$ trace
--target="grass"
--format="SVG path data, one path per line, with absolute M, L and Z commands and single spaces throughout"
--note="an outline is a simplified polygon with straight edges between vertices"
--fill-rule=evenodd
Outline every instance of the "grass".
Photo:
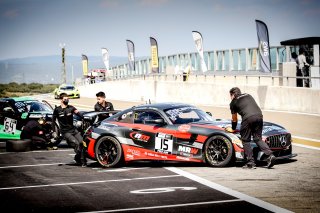
M 55 88 L 59 86 L 58 84 L 46 84 L 32 83 L 28 84 L 24 83 L 20 84 L 13 82 L 12 83 L 6 84 L 0 84 L 0 98 L 9 97 L 15 97 L 28 96 L 32 95 L 49 93 L 53 92 Z

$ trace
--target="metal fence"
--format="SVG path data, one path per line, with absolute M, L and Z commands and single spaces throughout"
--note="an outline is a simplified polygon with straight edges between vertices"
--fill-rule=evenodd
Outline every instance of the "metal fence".
M 226 71 L 246 72 L 259 71 L 260 67 L 259 60 L 258 48 L 244 48 L 240 49 L 218 50 L 204 52 L 204 59 L 207 65 L 209 74 Z M 201 66 L 199 54 L 196 51 L 191 53 L 181 53 L 173 55 L 159 57 L 159 74 L 168 73 L 168 68 L 176 68 L 182 70 L 191 65 L 193 73 L 201 73 Z M 151 58 L 146 58 L 135 62 L 135 70 L 130 70 L 128 64 L 119 65 L 111 68 L 112 72 L 110 75 L 114 78 L 118 79 L 121 78 L 133 77 L 137 75 L 149 74 L 151 69 Z M 270 47 L 272 72 L 276 72 L 279 71 L 279 63 L 285 62 L 286 56 L 285 47 L 281 46 Z

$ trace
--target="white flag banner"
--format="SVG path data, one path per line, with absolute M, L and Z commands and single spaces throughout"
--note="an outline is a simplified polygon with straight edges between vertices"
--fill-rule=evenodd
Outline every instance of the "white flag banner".
M 107 70 L 109 70 L 109 53 L 107 49 L 105 48 L 100 49 L 102 50 L 102 55 L 103 61 Z
M 201 33 L 200 33 L 197 31 L 192 31 L 192 35 L 195 42 L 196 48 L 199 54 L 201 62 L 201 68 L 203 72 L 207 72 L 208 70 L 204 59 L 203 46 L 203 41 Z

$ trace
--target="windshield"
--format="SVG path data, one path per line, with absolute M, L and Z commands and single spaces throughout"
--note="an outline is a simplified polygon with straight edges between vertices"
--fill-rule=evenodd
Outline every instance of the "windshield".
M 187 106 L 188 107 L 173 108 L 165 110 L 164 111 L 169 118 L 173 124 L 185 124 L 193 122 L 204 121 L 214 121 L 214 119 L 206 113 L 198 108 Z
M 27 112 L 35 112 L 48 111 L 52 111 L 52 110 L 49 106 L 42 102 L 35 100 L 30 100 L 28 101 L 17 101 L 15 104 L 16 108 L 17 106 L 18 111 L 22 113 Z
M 60 90 L 74 90 L 75 89 L 74 86 L 64 86 L 66 87 L 61 87 Z

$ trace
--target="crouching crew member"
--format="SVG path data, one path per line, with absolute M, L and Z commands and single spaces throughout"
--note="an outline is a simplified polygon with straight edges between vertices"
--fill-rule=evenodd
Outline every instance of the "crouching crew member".
M 85 148 L 84 150 L 85 143 L 80 133 L 73 124 L 73 114 L 76 114 L 83 119 L 83 117 L 75 107 L 71 105 L 69 105 L 69 99 L 67 94 L 63 92 L 60 96 L 61 105 L 56 107 L 54 110 L 53 115 L 53 126 L 57 118 L 59 123 L 59 124 L 62 135 L 66 140 L 69 146 L 70 146 L 75 149 L 74 150 L 76 154 L 75 155 L 74 159 L 76 163 L 82 165 L 82 167 L 85 167 L 87 162 L 86 163 Z

